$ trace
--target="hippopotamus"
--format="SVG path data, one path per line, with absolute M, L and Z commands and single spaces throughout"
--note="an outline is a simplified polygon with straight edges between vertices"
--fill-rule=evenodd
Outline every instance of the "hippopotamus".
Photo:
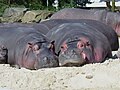
M 96 30 L 97 30 L 106 36 L 111 46 L 112 51 L 114 51 L 118 50 L 119 46 L 119 44 L 118 37 L 116 33 L 113 29 L 114 28 L 112 28 L 107 25 L 106 25 L 103 23 L 99 21 L 94 20 L 82 19 L 76 19 L 78 20 L 74 19 L 49 19 L 51 20 L 47 20 L 40 23 L 43 24 L 45 24 L 49 29 L 50 30 L 56 26 L 57 26 L 64 23 L 80 23 L 89 25 L 94 28 L 93 31 Z
M 58 65 L 58 58 L 55 54 L 54 45 L 54 41 L 51 41 L 43 34 L 31 27 L 12 27 L 8 28 L 0 28 L 0 45 L 3 45 L 8 51 L 7 57 L 8 55 L 7 61 L 6 63 L 10 64 L 12 66 L 17 66 L 19 68 L 23 67 L 29 69 L 34 70 L 42 68 L 55 67 L 59 66 Z M 4 60 L 3 62 L 5 62 Z
M 94 63 L 100 63 L 105 61 L 107 59 L 105 58 L 110 58 L 112 57 L 111 48 L 110 44 L 106 36 L 91 26 L 87 24 L 79 23 L 63 23 L 65 24 L 61 24 L 53 28 L 45 35 L 50 38 L 50 39 L 55 41 L 55 51 L 56 53 L 59 57 L 59 66 L 80 66 L 85 64 Z M 96 30 L 93 30 L 94 29 Z
M 50 19 L 88 19 L 97 20 L 102 22 L 112 27 L 116 32 L 119 37 L 120 35 L 120 13 L 112 12 L 105 10 L 91 9 L 90 10 L 84 9 L 70 8 L 66 8 L 64 9 L 63 9 L 59 11 L 52 15 Z
M 6 29 L 7 28 L 20 27 L 29 27 L 33 28 L 38 31 L 42 33 L 42 34 L 46 34 L 49 30 L 47 26 L 43 24 L 35 23 L 22 23 L 16 22 L 18 23 L 2 23 L 0 24 L 0 28 Z

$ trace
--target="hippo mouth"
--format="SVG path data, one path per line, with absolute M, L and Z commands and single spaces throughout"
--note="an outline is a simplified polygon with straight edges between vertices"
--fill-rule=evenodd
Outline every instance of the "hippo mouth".
M 66 58 L 67 59 L 60 57 L 65 55 L 60 55 L 59 60 L 59 66 L 63 67 L 61 66 L 65 67 L 64 66 L 68 67 L 77 66 L 78 67 L 79 66 L 83 66 L 85 64 L 89 63 L 89 61 L 90 57 L 85 53 L 83 51 L 80 55 L 80 57 L 74 58 L 68 58 L 70 59 Z
M 62 63 L 59 63 L 59 66 L 65 66 L 69 67 L 74 66 L 80 66 L 85 65 L 83 64 L 87 61 L 86 60 L 74 59 L 68 59 L 70 60 L 66 60 Z

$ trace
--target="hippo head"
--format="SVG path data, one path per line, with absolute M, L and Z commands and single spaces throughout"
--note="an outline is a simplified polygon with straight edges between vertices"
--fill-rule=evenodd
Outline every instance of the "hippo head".
M 62 66 L 80 66 L 85 64 L 91 62 L 91 60 L 94 60 L 93 51 L 90 40 L 89 39 L 84 37 L 80 37 L 80 38 L 77 37 L 69 40 L 63 41 L 65 42 L 61 45 L 61 49 L 59 53 L 59 65 Z
M 42 41 L 44 42 L 29 43 L 28 44 L 24 54 L 24 58 L 23 63 L 24 64 L 23 67 L 30 69 L 34 69 L 36 70 L 42 68 L 55 67 L 59 65 L 58 61 L 58 57 L 55 55 L 54 50 L 54 42 L 50 42 L 50 43 L 46 41 Z
M 4 64 L 7 63 L 8 50 L 9 49 L 5 48 L 2 44 L 0 47 L 0 64 Z

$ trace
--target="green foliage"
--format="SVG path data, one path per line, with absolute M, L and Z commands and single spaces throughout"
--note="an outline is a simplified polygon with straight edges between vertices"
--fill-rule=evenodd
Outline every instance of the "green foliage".
M 4 11 L 4 10 L 9 6 L 5 4 L 0 2 L 0 15 L 1 17 Z
M 76 7 L 76 0 L 60 0 L 59 5 L 60 10 L 61 9 L 65 8 L 69 8 Z
M 55 0 L 48 0 L 49 3 L 47 8 L 47 0 L 0 0 L 0 14 L 1 16 L 5 8 L 10 7 L 14 7 L 12 6 L 17 7 L 24 7 L 28 8 L 32 10 L 39 10 L 37 9 L 42 10 L 46 9 L 51 11 L 55 11 L 55 7 L 52 6 L 52 4 L 53 4 Z M 58 0 L 59 2 L 59 7 L 57 8 L 61 9 L 64 8 L 68 8 L 75 7 L 76 6 L 76 2 L 75 4 L 76 0 Z
M 33 2 L 30 2 L 29 4 L 29 8 L 35 10 L 39 10 L 37 9 L 43 10 L 44 8 L 44 7 L 41 2 L 38 2 L 37 0 Z

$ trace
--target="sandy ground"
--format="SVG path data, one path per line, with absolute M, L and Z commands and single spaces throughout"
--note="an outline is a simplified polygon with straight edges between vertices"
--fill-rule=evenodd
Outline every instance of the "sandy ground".
M 108 59 L 110 60 L 106 60 L 104 63 L 90 64 L 85 65 L 82 67 L 64 67 L 50 68 L 35 70 L 29 70 L 24 68 L 20 69 L 13 68 L 8 65 L 1 64 L 0 67 L 0 90 L 120 90 L 120 59 Z M 114 55 L 117 52 L 113 52 Z

